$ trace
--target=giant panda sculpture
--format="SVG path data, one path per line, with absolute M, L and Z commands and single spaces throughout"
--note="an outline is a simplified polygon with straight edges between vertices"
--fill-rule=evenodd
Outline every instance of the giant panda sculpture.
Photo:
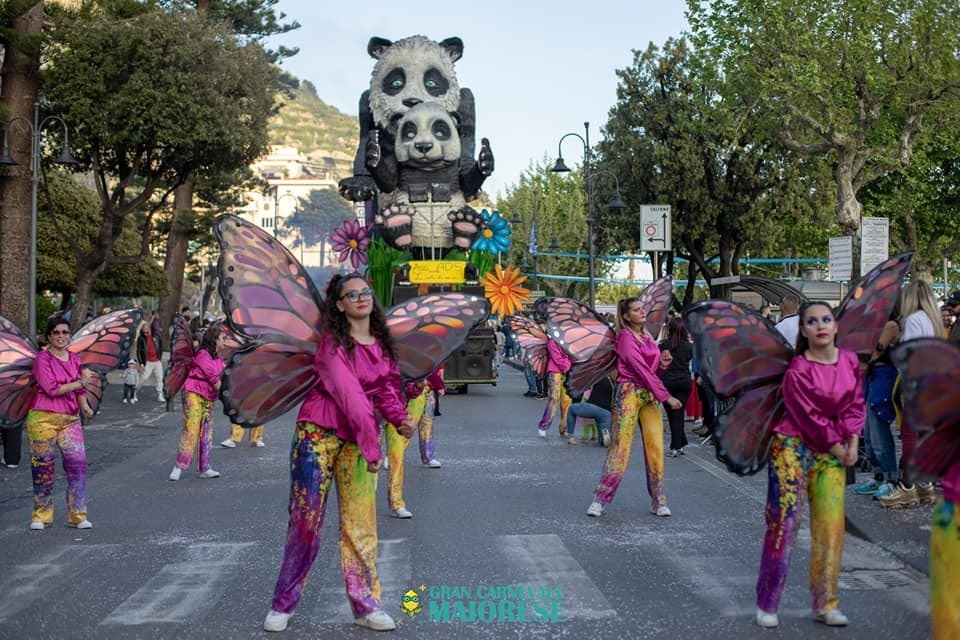
M 385 238 L 394 246 L 401 249 L 416 248 L 419 258 L 437 258 L 436 251 L 454 246 L 467 250 L 484 224 L 482 216 L 467 204 L 464 194 L 458 187 L 458 172 L 460 167 L 462 143 L 457 131 L 454 117 L 438 102 L 422 102 L 410 108 L 397 122 L 395 153 L 398 169 L 396 190 L 383 194 L 381 202 L 383 213 L 380 217 Z
M 456 174 L 450 177 L 450 190 L 461 192 L 468 201 L 476 195 L 485 178 L 493 172 L 494 158 L 487 139 L 482 139 L 479 157 L 474 161 L 476 112 L 472 91 L 459 87 L 454 64 L 463 54 L 463 42 L 454 36 L 437 42 L 418 34 L 393 42 L 379 37 L 371 37 L 367 48 L 369 55 L 376 60 L 372 74 L 370 88 L 362 94 L 359 103 L 360 140 L 354 162 L 354 175 L 341 181 L 339 186 L 342 196 L 353 201 L 365 201 L 375 198 L 378 193 L 392 193 L 399 184 L 400 167 L 395 153 L 398 123 L 410 109 L 421 103 L 437 103 L 455 119 L 461 149 Z

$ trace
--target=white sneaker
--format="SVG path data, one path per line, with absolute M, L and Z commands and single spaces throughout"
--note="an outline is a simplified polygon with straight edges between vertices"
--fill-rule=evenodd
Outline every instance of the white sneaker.
M 166 402 L 166 399 L 164 395 L 159 395 L 158 398 L 158 402 Z
M 546 430 L 538 429 L 538 433 L 539 437 L 545 438 L 546 436 Z
M 849 621 L 847 617 L 843 614 L 839 608 L 835 608 L 823 613 L 816 614 L 815 619 L 816 621 L 821 622 L 829 626 L 847 626 Z
M 126 404 L 128 403 L 128 399 L 124 398 L 122 399 L 122 403 Z
M 768 613 L 758 608 L 756 614 L 756 624 L 761 627 L 766 628 L 773 628 L 777 627 L 779 623 L 777 613 Z
M 88 520 L 84 519 L 84 520 L 76 524 L 72 524 L 69 526 L 79 529 L 92 529 L 93 527 L 92 523 Z
M 380 609 L 378 609 L 362 617 L 355 618 L 354 622 L 356 625 L 375 630 L 384 631 L 396 629 L 396 623 L 387 613 Z
M 661 505 L 656 508 L 651 508 L 651 513 L 652 513 L 659 517 L 668 517 L 672 516 L 670 508 L 665 505 Z
M 263 440 L 256 440 L 253 444 L 253 446 L 260 448 L 265 447 L 265 444 Z
M 200 478 L 209 479 L 216 478 L 220 477 L 220 473 L 212 469 L 208 469 L 208 470 L 201 472 L 199 475 Z
M 425 465 L 426 467 L 433 468 L 441 468 L 442 464 L 438 460 L 434 458 L 435 459 L 430 459 Z
M 226 448 L 235 448 L 236 444 L 232 439 L 228 438 L 221 442 L 219 446 Z
M 293 613 L 283 613 L 272 610 L 270 610 L 266 617 L 263 626 L 263 630 L 271 632 L 281 632 L 287 629 L 289 619 Z
M 399 508 L 391 511 L 391 515 L 396 518 L 403 519 L 408 519 L 413 517 L 412 513 L 404 507 Z
M 41 521 L 37 521 L 35 520 L 31 522 L 30 527 L 31 530 L 41 530 L 45 529 L 45 524 Z
M 383 463 L 382 468 L 386 470 L 390 469 L 389 468 L 389 461 L 387 457 L 383 455 L 382 461 L 383 459 Z
M 603 504 L 595 501 L 591 503 L 586 512 L 587 516 L 597 517 L 601 517 L 603 510 Z
M 175 466 L 169 475 L 169 481 L 177 481 L 180 479 L 182 471 L 180 468 Z

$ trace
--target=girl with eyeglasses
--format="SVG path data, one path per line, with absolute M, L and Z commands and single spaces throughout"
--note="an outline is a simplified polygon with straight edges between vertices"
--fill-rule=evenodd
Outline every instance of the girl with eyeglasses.
M 409 439 L 414 427 L 402 398 L 401 376 L 384 312 L 361 274 L 337 275 L 327 285 L 323 310 L 324 334 L 313 361 L 318 383 L 309 393 L 300 409 L 290 455 L 291 485 L 287 539 L 271 608 L 263 624 L 266 631 L 284 631 L 301 597 L 306 579 L 317 553 L 330 485 L 336 479 L 340 522 L 340 555 L 348 599 L 357 625 L 376 630 L 393 630 L 397 624 L 382 608 L 380 586 L 376 564 L 378 543 L 375 498 L 378 471 L 382 464 L 378 413 L 397 427 L 399 433 Z
M 844 514 L 845 468 L 857 463 L 859 437 L 864 421 L 863 386 L 857 354 L 836 346 L 837 324 L 831 307 L 825 302 L 808 302 L 799 311 L 799 333 L 796 352 L 783 379 L 782 393 L 785 410 L 781 421 L 775 426 L 769 461 L 766 529 L 757 585 L 757 624 L 762 627 L 777 627 L 777 611 L 786 580 L 790 557 L 802 517 L 804 498 L 808 498 L 810 505 L 811 555 L 810 582 L 815 620 L 831 626 L 845 626 L 849 622 L 839 608 L 837 589 L 844 538 Z
M 89 530 L 93 524 L 87 519 L 86 498 L 87 464 L 80 413 L 87 418 L 94 414 L 86 399 L 85 386 L 93 382 L 97 373 L 81 368 L 79 356 L 67 350 L 71 335 L 69 322 L 58 314 L 48 319 L 44 334 L 49 346 L 37 354 L 32 369 L 37 389 L 25 422 L 29 445 L 33 483 L 33 510 L 30 530 L 42 530 L 53 523 L 53 492 L 55 472 L 55 450 L 60 449 L 67 485 L 68 526 Z

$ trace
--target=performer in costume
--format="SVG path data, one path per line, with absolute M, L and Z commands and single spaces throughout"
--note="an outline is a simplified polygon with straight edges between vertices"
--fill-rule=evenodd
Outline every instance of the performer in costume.
M 757 624 L 763 627 L 777 627 L 777 611 L 785 583 L 791 553 L 800 524 L 805 493 L 810 501 L 811 557 L 810 582 L 815 618 L 831 626 L 845 626 L 848 621 L 839 608 L 837 589 L 844 538 L 844 512 L 845 468 L 857 462 L 859 438 L 863 425 L 865 403 L 859 362 L 856 353 L 836 347 L 837 325 L 832 308 L 824 302 L 812 302 L 801 306 L 797 352 L 784 377 L 782 390 L 785 409 L 783 417 L 775 427 L 770 461 L 766 519 L 767 526 L 757 585 Z
M 324 334 L 313 361 L 317 380 L 300 409 L 290 455 L 291 485 L 287 541 L 270 611 L 265 618 L 264 630 L 283 631 L 298 603 L 317 552 L 330 484 L 336 477 L 340 523 L 340 557 L 348 596 L 356 624 L 376 630 L 391 630 L 396 626 L 392 618 L 382 610 L 376 564 L 377 536 L 375 497 L 377 472 L 382 464 L 376 410 L 397 427 L 401 435 L 409 438 L 414 427 L 401 398 L 401 377 L 384 313 L 362 275 L 356 274 L 345 276 L 335 275 L 328 284 L 324 306 Z
M 247 429 L 240 425 L 233 423 L 231 429 L 231 433 L 230 437 L 221 442 L 220 446 L 226 448 L 234 448 L 243 441 L 244 433 L 247 431 L 249 440 L 251 446 L 260 447 L 266 446 L 263 439 L 264 425 L 261 425 Z
M 902 423 L 920 436 L 918 443 L 904 469 L 911 481 L 934 481 L 940 477 L 944 495 L 934 509 L 930 543 L 931 637 L 935 640 L 950 640 L 960 637 L 960 365 L 960 349 L 947 341 L 936 338 L 921 338 L 902 343 L 891 352 L 891 360 L 901 374 Z
M 410 382 L 405 385 L 404 394 L 407 401 L 406 410 L 411 420 L 418 427 L 421 459 L 425 467 L 440 468 L 441 464 L 434 456 L 434 446 L 432 438 L 432 427 L 435 404 L 434 389 L 445 390 L 445 386 L 438 372 L 434 370 L 424 382 Z M 387 423 L 385 430 L 386 446 L 388 465 L 388 502 L 392 517 L 404 519 L 412 518 L 412 513 L 407 509 L 403 496 L 403 491 L 405 472 L 404 456 L 411 437 L 404 437 L 392 423 Z
M 544 438 L 550 427 L 559 406 L 560 410 L 559 432 L 562 437 L 566 435 L 566 429 L 567 411 L 571 403 L 571 399 L 564 388 L 563 381 L 564 374 L 570 369 L 571 365 L 570 359 L 557 344 L 554 340 L 548 338 L 547 345 L 548 358 L 546 367 L 547 375 L 547 402 L 542 416 L 538 426 L 538 435 Z
M 33 376 L 36 381 L 37 390 L 26 419 L 33 483 L 33 508 L 31 530 L 42 530 L 53 522 L 53 492 L 55 472 L 55 448 L 60 450 L 66 475 L 67 491 L 68 525 L 82 529 L 93 528 L 91 523 L 87 518 L 86 495 L 87 464 L 80 413 L 89 418 L 94 412 L 86 396 L 86 387 L 98 383 L 97 374 L 82 367 L 79 356 L 67 350 L 71 335 L 69 321 L 56 314 L 48 320 L 44 334 L 48 343 L 47 349 L 38 353 L 33 363 Z
M 647 311 L 639 298 L 629 298 L 618 301 L 616 324 L 618 331 L 615 344 L 617 374 L 612 416 L 611 440 L 601 477 L 586 515 L 600 517 L 604 507 L 612 501 L 628 464 L 635 430 L 639 420 L 644 451 L 648 492 L 651 498 L 651 512 L 662 517 L 672 515 L 663 492 L 663 427 L 660 402 L 665 402 L 673 409 L 682 409 L 682 403 L 668 393 L 657 374 L 660 352 L 656 339 L 646 328 Z
M 175 465 L 169 476 L 169 480 L 176 481 L 180 479 L 182 471 L 189 467 L 195 449 L 199 442 L 198 467 L 201 479 L 219 478 L 219 473 L 211 468 L 209 458 L 212 440 L 212 431 L 211 408 L 221 385 L 220 377 L 225 365 L 217 353 L 222 347 L 225 337 L 222 324 L 214 323 L 205 330 L 200 343 L 200 347 L 194 356 L 184 384 L 184 421 Z

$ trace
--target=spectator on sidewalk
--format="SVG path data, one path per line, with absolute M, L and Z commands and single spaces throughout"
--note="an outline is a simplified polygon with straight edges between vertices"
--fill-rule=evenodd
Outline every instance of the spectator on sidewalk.
M 797 314 L 800 304 L 800 300 L 798 296 L 793 294 L 787 294 L 781 301 L 780 307 L 781 317 L 780 321 L 775 325 L 776 329 L 782 334 L 792 348 L 796 349 L 799 330 L 799 318 Z
M 150 323 L 145 322 L 140 325 L 140 334 L 137 339 L 136 358 L 141 370 L 139 389 L 149 380 L 153 380 L 157 394 L 157 400 L 165 403 L 164 388 L 164 380 L 161 342 L 159 334 L 153 332 Z
M 947 335 L 948 341 L 960 347 L 960 290 L 954 290 L 945 301 L 944 305 L 949 311 L 953 319 L 950 329 Z
M 588 391 L 580 401 L 570 405 L 567 412 L 567 421 L 566 428 L 568 444 L 575 444 L 574 435 L 577 418 L 591 419 L 595 421 L 598 432 L 598 443 L 603 446 L 607 445 L 610 435 L 612 398 L 613 394 L 613 384 L 609 376 L 605 375 Z
M 123 385 L 123 403 L 137 403 L 137 389 L 139 385 L 139 368 L 137 360 L 131 358 L 127 364 L 127 368 L 125 369 L 122 377 Z

